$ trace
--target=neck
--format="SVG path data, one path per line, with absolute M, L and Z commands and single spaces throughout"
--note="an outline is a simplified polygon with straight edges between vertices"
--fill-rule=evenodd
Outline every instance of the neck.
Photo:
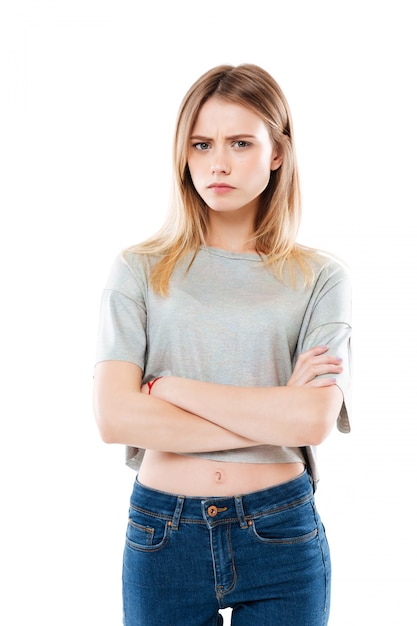
M 253 237 L 253 220 L 236 220 L 233 215 L 222 213 L 213 212 L 210 216 L 209 227 L 206 239 L 207 245 L 232 252 L 255 252 L 254 242 L 250 239 Z

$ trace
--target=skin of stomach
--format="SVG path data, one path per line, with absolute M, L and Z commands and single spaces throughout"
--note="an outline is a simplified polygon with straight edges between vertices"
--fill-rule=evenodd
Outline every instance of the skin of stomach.
M 256 464 L 221 462 L 157 451 L 147 450 L 144 457 L 138 476 L 139 482 L 145 486 L 161 491 L 188 496 L 196 496 L 207 497 L 240 495 L 260 490 L 292 480 L 301 474 L 305 467 L 302 462 L 288 463 L 276 463 Z

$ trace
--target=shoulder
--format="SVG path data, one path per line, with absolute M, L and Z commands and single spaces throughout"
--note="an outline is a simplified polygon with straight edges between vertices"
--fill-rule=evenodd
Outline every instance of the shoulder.
M 315 280 L 312 287 L 311 298 L 311 302 L 312 306 L 326 311 L 326 315 L 330 313 L 335 314 L 337 311 L 343 319 L 349 320 L 351 315 L 352 297 L 352 287 L 350 271 L 348 265 L 342 260 L 333 255 L 321 252 L 317 253 L 315 261 Z
M 314 293 L 321 290 L 324 285 L 330 287 L 340 282 L 350 286 L 350 271 L 348 265 L 340 258 L 329 252 L 297 244 L 294 249 L 286 264 L 284 277 L 287 281 L 289 275 L 292 285 L 296 285 L 303 290 L 307 290 Z
M 113 290 L 122 293 L 130 294 L 147 285 L 149 276 L 150 266 L 150 262 L 146 255 L 135 253 L 132 249 L 127 249 L 119 252 L 113 260 L 111 264 L 110 270 L 105 288 L 108 290 Z
M 311 248 L 302 248 L 315 277 L 315 282 L 323 283 L 329 281 L 335 282 L 340 281 L 345 281 L 349 284 L 351 278 L 349 266 L 344 260 L 329 252 Z

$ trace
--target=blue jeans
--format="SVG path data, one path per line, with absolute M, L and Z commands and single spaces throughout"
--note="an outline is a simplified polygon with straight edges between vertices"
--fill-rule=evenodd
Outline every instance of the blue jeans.
M 328 623 L 331 570 L 329 551 L 324 529 L 316 509 L 313 492 L 308 474 L 304 472 L 301 476 L 283 484 L 241 496 L 204 498 L 180 496 L 147 488 L 135 481 L 131 499 L 123 564 L 123 601 L 125 626 L 220 626 L 222 619 L 218 609 L 232 606 L 232 626 L 324 626 Z

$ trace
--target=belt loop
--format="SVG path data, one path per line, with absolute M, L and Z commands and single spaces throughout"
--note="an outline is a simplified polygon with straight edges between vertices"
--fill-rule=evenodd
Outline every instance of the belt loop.
M 185 497 L 183 496 L 178 496 L 177 499 L 176 507 L 174 513 L 172 521 L 172 529 L 174 530 L 178 530 L 179 524 L 180 519 L 184 503 Z
M 245 517 L 243 506 L 242 497 L 240 496 L 235 496 L 235 503 L 237 515 L 239 522 L 241 528 L 244 529 L 248 528 L 248 524 Z

